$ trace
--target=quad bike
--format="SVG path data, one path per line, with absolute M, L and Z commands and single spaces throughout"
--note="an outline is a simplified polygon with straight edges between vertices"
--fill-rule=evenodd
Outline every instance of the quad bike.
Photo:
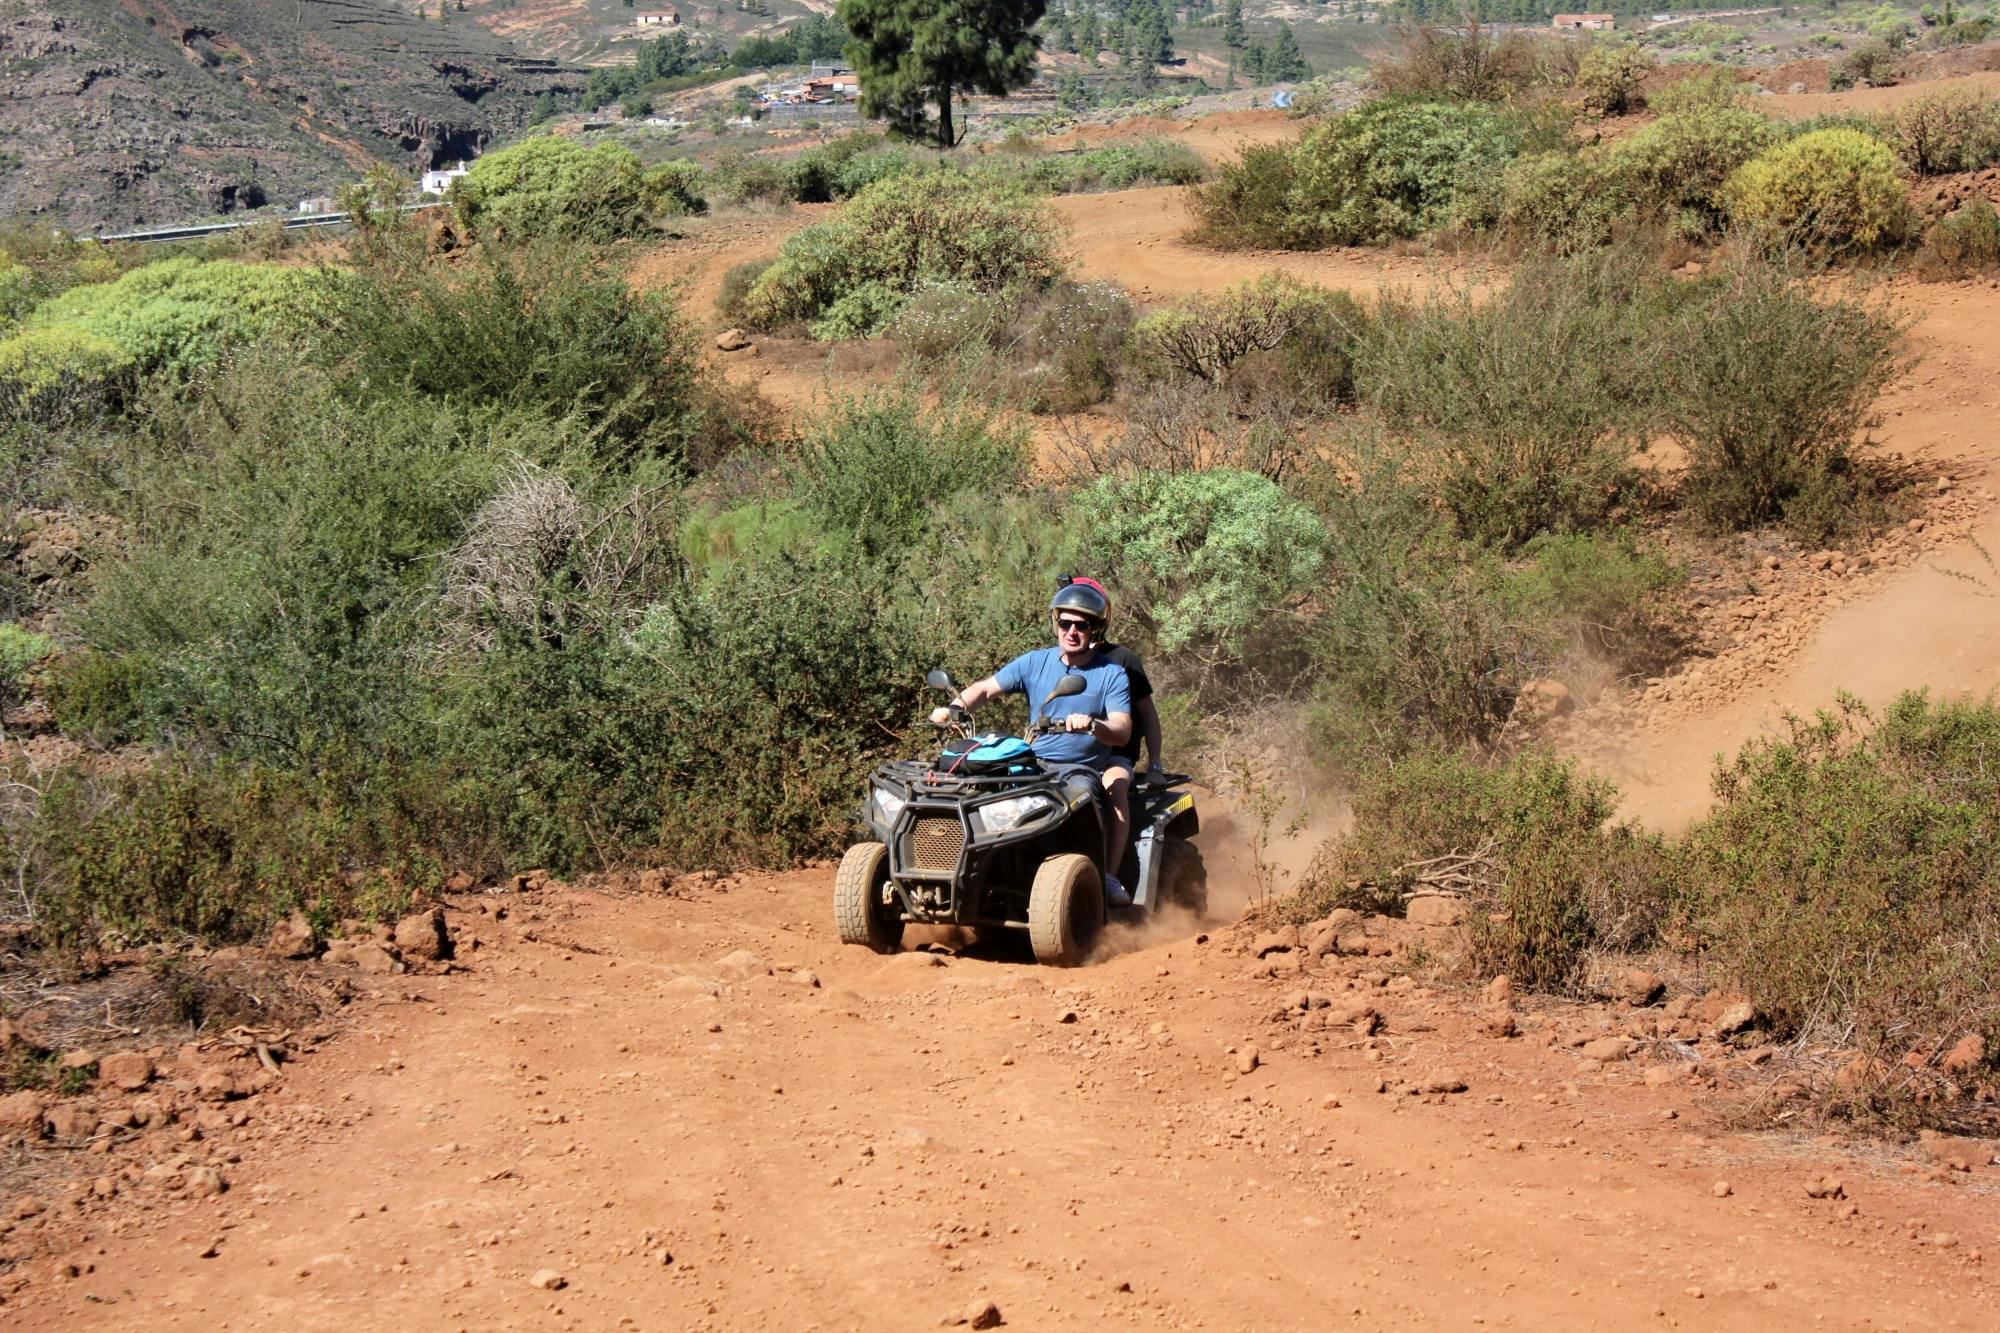
M 851 847 L 841 861 L 835 883 L 835 915 L 841 940 L 885 953 L 898 949 L 908 922 L 1026 932 L 1037 962 L 1074 967 L 1088 958 L 1104 925 L 1105 794 L 1093 777 L 1046 766 L 1028 744 L 1063 725 L 1046 714 L 1049 704 L 1085 689 L 1084 677 L 1072 674 L 1059 681 L 1024 737 L 972 734 L 967 714 L 953 706 L 956 736 L 934 760 L 893 760 L 874 771 L 861 821 L 873 836 Z M 1132 914 L 1149 915 L 1168 904 L 1205 914 L 1206 876 L 1199 850 L 1188 840 L 1199 831 L 1198 814 L 1184 774 L 1133 784 L 1130 840 L 1118 872 L 1133 898 Z M 955 696 L 959 689 L 946 672 L 934 669 L 926 678 L 931 687 Z

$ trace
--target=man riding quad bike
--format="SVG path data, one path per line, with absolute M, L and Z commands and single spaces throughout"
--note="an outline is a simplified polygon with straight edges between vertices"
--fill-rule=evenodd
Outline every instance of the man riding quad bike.
M 934 760 L 891 761 L 874 772 L 863 818 L 874 837 L 849 849 L 836 876 L 835 909 L 841 939 L 885 953 L 900 946 L 906 922 L 1026 930 L 1037 961 L 1071 967 L 1086 960 L 1106 919 L 1107 906 L 1149 913 L 1169 903 L 1201 913 L 1206 907 L 1206 873 L 1192 838 L 1199 822 L 1186 777 L 1149 770 L 1146 780 L 1127 791 L 1131 773 L 1113 749 L 1131 733 L 1129 685 L 1124 668 L 1096 652 L 1109 602 L 1093 584 L 1064 586 L 1050 605 L 1058 643 L 1018 658 L 987 679 L 961 689 L 940 669 L 926 678 L 951 701 L 931 714 L 933 723 L 958 734 Z M 972 733 L 971 711 L 1002 693 L 1023 693 L 1040 703 L 1025 737 Z

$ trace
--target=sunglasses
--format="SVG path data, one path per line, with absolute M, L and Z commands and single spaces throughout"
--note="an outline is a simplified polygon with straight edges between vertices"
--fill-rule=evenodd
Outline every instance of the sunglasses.
M 1058 631 L 1068 633 L 1090 633 L 1095 627 L 1094 623 L 1087 620 L 1059 619 L 1055 622 Z

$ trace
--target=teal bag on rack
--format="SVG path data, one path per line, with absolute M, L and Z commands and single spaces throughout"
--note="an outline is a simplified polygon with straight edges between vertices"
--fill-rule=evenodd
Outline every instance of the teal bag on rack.
M 1032 771 L 1035 766 L 1029 744 L 1017 737 L 990 734 L 968 740 L 954 741 L 946 746 L 936 767 L 941 771 L 958 775 L 981 776 Z

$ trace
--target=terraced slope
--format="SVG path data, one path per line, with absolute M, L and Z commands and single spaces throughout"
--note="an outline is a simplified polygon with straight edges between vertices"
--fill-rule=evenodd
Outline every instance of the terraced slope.
M 0 217 L 84 229 L 165 223 L 329 192 L 383 161 L 411 171 L 463 156 L 524 123 L 540 91 L 580 87 L 582 77 L 530 56 L 453 10 L 441 24 L 400 0 L 0 0 L 0 143 Z

